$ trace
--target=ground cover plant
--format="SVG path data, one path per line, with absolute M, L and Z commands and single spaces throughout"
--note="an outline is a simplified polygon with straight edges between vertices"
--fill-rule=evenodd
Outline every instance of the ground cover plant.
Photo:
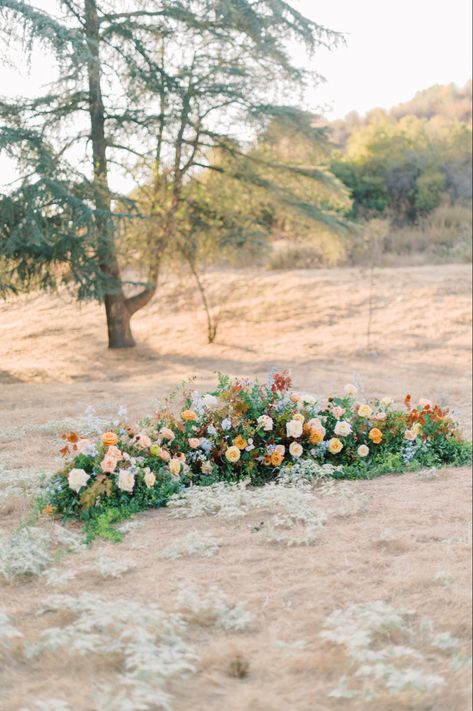
M 90 538 L 98 534 L 119 539 L 120 533 L 110 528 L 111 524 L 141 510 L 162 506 L 189 487 L 211 485 L 220 482 L 259 485 L 296 475 L 304 476 L 303 462 L 313 463 L 305 471 L 306 477 L 317 477 L 326 465 L 332 478 L 369 478 L 387 472 L 399 472 L 424 467 L 467 464 L 471 459 L 471 443 L 462 440 L 458 427 L 445 408 L 423 398 L 415 406 L 409 394 L 405 399 L 405 409 L 397 409 L 390 398 L 366 400 L 352 383 L 346 386 L 343 394 L 320 401 L 312 395 L 293 391 L 289 372 L 271 372 L 266 383 L 220 375 L 217 388 L 213 392 L 204 394 L 184 388 L 178 408 L 175 393 L 151 416 L 134 425 L 124 420 L 94 441 L 75 432 L 63 435 L 65 443 L 61 451 L 65 460 L 63 468 L 49 480 L 39 500 L 40 509 L 45 513 L 84 520 Z

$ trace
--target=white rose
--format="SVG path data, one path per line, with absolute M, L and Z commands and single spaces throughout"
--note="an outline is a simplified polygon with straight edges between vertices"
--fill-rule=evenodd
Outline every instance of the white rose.
M 294 458 L 298 458 L 302 456 L 303 452 L 303 448 L 301 444 L 297 442 L 292 442 L 289 448 L 290 453 Z
M 202 404 L 205 408 L 209 410 L 213 410 L 217 409 L 220 405 L 220 401 L 217 397 L 207 393 L 202 398 Z
M 360 445 L 357 450 L 358 455 L 363 458 L 369 455 L 369 449 L 366 445 L 362 444 L 364 445 Z
M 352 432 L 352 428 L 349 422 L 341 420 L 343 421 L 337 421 L 334 431 L 336 435 L 341 436 L 347 436 Z
M 303 432 L 303 424 L 301 421 L 293 419 L 294 420 L 289 421 L 286 425 L 287 436 L 290 437 L 297 438 L 301 436 Z
M 310 394 L 306 393 L 303 393 L 299 394 L 299 397 L 302 402 L 306 404 L 312 405 L 316 403 L 316 397 Z
M 117 485 L 120 490 L 125 491 L 131 493 L 133 490 L 135 482 L 135 478 L 133 473 L 128 470 L 119 470 L 118 476 Z
M 146 483 L 147 488 L 152 488 L 154 485 L 156 481 L 156 476 L 153 472 L 148 469 L 145 473 L 144 479 L 145 485 Z
M 90 477 L 83 469 L 72 469 L 68 475 L 68 483 L 70 488 L 78 493 L 80 489 L 85 486 Z
M 257 420 L 258 425 L 259 425 L 266 431 L 272 431 L 273 427 L 273 420 L 270 416 L 266 415 L 261 415 Z

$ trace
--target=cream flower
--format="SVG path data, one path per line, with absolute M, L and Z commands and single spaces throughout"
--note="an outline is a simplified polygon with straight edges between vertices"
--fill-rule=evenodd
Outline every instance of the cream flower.
M 281 444 L 275 446 L 273 451 L 277 454 L 284 457 L 285 453 L 285 446 Z
M 179 475 L 181 468 L 181 463 L 178 459 L 174 458 L 170 460 L 168 465 L 171 475 L 175 477 Z
M 144 476 L 144 481 L 147 487 L 148 488 L 152 488 L 154 485 L 156 481 L 156 476 L 151 470 L 147 469 Z
M 345 394 L 350 397 L 354 397 L 358 392 L 358 388 L 353 384 L 349 384 L 345 385 L 344 390 Z
M 334 431 L 336 435 L 341 436 L 347 436 L 352 432 L 352 428 L 349 422 L 341 420 L 336 423 Z
M 323 426 L 320 418 L 311 418 L 313 419 L 309 420 L 307 424 L 310 429 L 324 430 L 325 434 L 325 430 Z
M 273 427 L 273 419 L 269 416 L 265 414 L 264 414 L 257 418 L 257 422 L 259 426 L 261 426 L 264 431 L 272 431 Z
M 189 438 L 188 440 L 189 446 L 193 449 L 197 449 L 200 445 L 201 441 L 200 438 Z
M 210 461 L 206 461 L 201 464 L 201 470 L 203 474 L 210 474 L 212 471 L 212 464 Z
M 297 442 L 292 442 L 289 448 L 290 453 L 294 458 L 298 458 L 302 456 L 303 452 L 303 448 L 301 444 Z
M 404 433 L 404 439 L 408 441 L 415 441 L 417 437 L 417 433 L 411 429 L 406 429 Z
M 368 446 L 363 444 L 359 446 L 357 450 L 358 455 L 363 458 L 368 456 L 370 451 Z
M 303 432 L 303 423 L 299 420 L 293 419 L 286 424 L 286 431 L 288 437 L 297 438 L 301 436 Z
M 120 490 L 125 491 L 131 493 L 133 490 L 135 483 L 135 478 L 133 473 L 128 470 L 119 470 L 118 475 L 117 485 Z
M 239 448 L 235 446 L 231 446 L 226 450 L 225 455 L 226 459 L 231 463 L 235 463 L 239 461 L 241 454 L 241 452 Z
M 377 421 L 382 421 L 386 420 L 387 416 L 385 412 L 381 411 L 377 413 L 376 414 L 374 419 Z
M 332 410 L 332 414 L 338 419 L 340 419 L 345 413 L 345 409 L 339 406 L 335 406 Z
M 343 445 L 341 441 L 337 438 L 333 438 L 329 440 L 328 445 L 328 451 L 332 454 L 337 454 L 343 449 Z
M 380 402 L 382 406 L 386 408 L 392 406 L 394 402 L 393 398 L 389 397 L 383 397 Z
M 69 488 L 77 492 L 86 485 L 90 477 L 90 475 L 85 472 L 85 470 L 76 468 L 71 470 L 68 475 L 67 479 L 68 479 Z
M 367 404 L 361 404 L 358 408 L 358 416 L 366 418 L 370 417 L 373 411 L 371 407 Z

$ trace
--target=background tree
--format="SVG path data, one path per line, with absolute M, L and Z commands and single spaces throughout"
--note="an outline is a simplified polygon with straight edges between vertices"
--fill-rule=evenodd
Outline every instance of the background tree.
M 282 88 L 284 80 L 301 85 L 305 74 L 291 64 L 286 43 L 295 38 L 310 51 L 322 44 L 332 46 L 340 37 L 310 21 L 281 0 L 202 0 L 117 2 L 112 13 L 109 4 L 98 0 L 58 0 L 58 17 L 18 0 L 2 0 L 0 6 L 1 30 L 8 42 L 18 41 L 29 54 L 36 43 L 55 55 L 59 75 L 48 94 L 34 99 L 0 103 L 0 149 L 17 161 L 22 180 L 0 201 L 1 252 L 17 285 L 36 277 L 40 286 L 51 287 L 57 283 L 57 265 L 67 265 L 79 298 L 97 298 L 105 302 L 110 347 L 134 346 L 130 325 L 131 316 L 148 302 L 154 292 L 162 242 L 154 238 L 154 262 L 149 281 L 138 293 L 128 294 L 122 279 L 117 250 L 117 235 L 121 223 L 133 214 L 133 204 L 110 189 L 111 165 L 125 172 L 131 167 L 130 156 L 144 168 L 152 162 L 154 177 L 152 216 L 165 208 L 164 240 L 168 240 L 173 232 L 186 172 L 197 164 L 201 149 L 220 145 L 230 126 L 241 126 L 243 117 L 258 113 L 258 101 L 249 101 L 244 84 L 254 77 L 253 89 L 260 82 L 259 98 L 267 91 L 268 79 L 275 78 L 275 90 Z M 118 202 L 128 208 L 120 213 L 115 209 Z M 183 61 L 175 61 L 182 52 Z

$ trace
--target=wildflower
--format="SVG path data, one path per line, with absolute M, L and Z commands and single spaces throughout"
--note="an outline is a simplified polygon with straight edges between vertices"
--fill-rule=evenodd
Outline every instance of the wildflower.
M 422 409 L 432 409 L 433 405 L 432 401 L 425 398 L 421 398 L 418 403 L 418 406 Z
M 156 444 L 152 444 L 150 448 L 150 454 L 155 457 L 156 457 L 160 456 L 161 452 L 161 448 L 160 446 Z
M 147 488 L 152 488 L 154 485 L 156 481 L 156 476 L 148 467 L 145 472 L 144 479 L 145 485 L 146 483 Z
M 47 504 L 47 505 L 43 507 L 42 512 L 45 515 L 53 515 L 55 511 L 54 506 L 50 505 L 52 504 Z
M 336 424 L 334 431 L 336 435 L 341 436 L 347 436 L 352 432 L 352 428 L 349 422 L 345 421 L 338 421 Z
M 371 416 L 373 411 L 371 407 L 367 404 L 363 404 L 359 406 L 358 411 L 358 415 L 361 417 L 367 418 Z
M 231 446 L 226 450 L 225 455 L 226 459 L 231 463 L 235 463 L 239 461 L 241 454 L 240 449 L 236 446 Z
M 394 401 L 391 397 L 384 397 L 380 402 L 383 407 L 387 408 L 393 405 Z
M 239 435 L 233 441 L 233 445 L 237 447 L 239 448 L 237 449 L 244 450 L 247 446 L 247 442 L 243 437 Z
M 207 434 L 210 436 L 214 436 L 218 435 L 217 430 L 213 424 L 210 424 L 207 428 Z
M 353 384 L 349 384 L 345 385 L 344 390 L 345 394 L 350 397 L 354 397 L 358 392 L 358 388 Z
M 343 449 L 343 445 L 341 441 L 337 438 L 331 438 L 328 443 L 328 449 L 331 454 L 338 454 Z
M 160 431 L 162 438 L 171 442 L 175 439 L 175 435 L 173 431 L 167 427 L 163 427 Z
M 303 432 L 303 423 L 295 419 L 291 419 L 286 425 L 286 431 L 288 437 L 297 438 L 301 436 Z
M 197 415 L 196 414 L 193 410 L 188 409 L 181 412 L 181 418 L 185 421 L 193 421 L 197 419 Z
M 358 455 L 363 458 L 368 456 L 370 451 L 367 445 L 362 444 L 362 445 L 359 446 L 357 450 Z
M 345 413 L 345 409 L 340 406 L 334 406 L 332 410 L 332 414 L 338 419 L 340 419 Z
M 134 440 L 134 444 L 139 447 L 144 449 L 148 449 L 151 445 L 151 439 L 145 434 L 143 433 L 139 433 L 135 435 Z
M 108 447 L 116 445 L 118 442 L 118 436 L 113 432 L 107 432 L 103 434 L 101 439 L 103 444 Z
M 382 441 L 383 437 L 383 433 L 377 428 L 372 428 L 369 433 L 369 437 L 374 444 L 378 444 Z
M 284 456 L 275 451 L 274 451 L 271 456 L 271 463 L 274 467 L 278 467 L 282 464 L 284 457 Z
M 297 442 L 292 442 L 289 448 L 290 455 L 294 457 L 294 458 L 298 458 L 302 456 L 303 452 L 303 448 L 301 444 Z
M 188 441 L 189 445 L 192 449 L 196 449 L 200 447 L 201 442 L 200 438 L 189 438 Z
M 176 458 L 171 458 L 168 465 L 171 475 L 175 477 L 179 475 L 181 468 L 181 462 Z
M 135 481 L 135 477 L 133 473 L 129 470 L 119 470 L 118 474 L 117 485 L 120 490 L 125 491 L 129 493 L 133 492 Z
M 264 414 L 259 417 L 258 416 L 257 422 L 260 427 L 265 431 L 272 431 L 273 427 L 273 419 L 269 416 Z

